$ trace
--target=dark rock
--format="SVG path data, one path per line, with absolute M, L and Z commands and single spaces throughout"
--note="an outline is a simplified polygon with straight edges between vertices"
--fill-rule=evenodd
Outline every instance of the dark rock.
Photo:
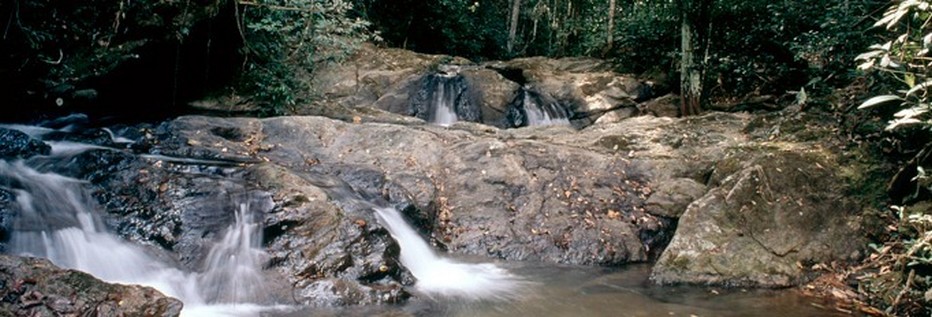
M 45 259 L 19 257 L 0 254 L 0 295 L 0 310 L 8 312 L 16 316 L 61 316 L 65 315 L 126 316 L 179 316 L 183 305 L 179 300 L 167 297 L 150 287 L 113 284 L 103 282 L 86 273 L 58 268 Z
M 13 229 L 14 217 L 17 215 L 13 205 L 15 200 L 15 195 L 11 192 L 4 188 L 0 187 L 0 253 L 6 252 L 6 244 L 9 240 Z
M 7 159 L 26 158 L 38 155 L 47 155 L 51 152 L 51 147 L 41 141 L 32 138 L 28 135 L 17 130 L 8 129 L 4 128 L 0 128 L 0 159 Z

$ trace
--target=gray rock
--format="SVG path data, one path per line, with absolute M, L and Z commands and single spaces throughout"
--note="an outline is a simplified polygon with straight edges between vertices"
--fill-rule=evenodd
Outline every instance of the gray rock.
M 689 204 L 701 197 L 706 193 L 707 189 L 705 185 L 700 184 L 693 179 L 685 178 L 678 178 L 667 181 L 658 183 L 653 189 L 653 191 L 646 202 L 646 209 L 648 213 L 658 216 L 670 218 L 679 218 L 686 209 Z
M 223 159 L 230 165 L 209 167 L 129 157 L 124 154 L 95 154 L 87 160 L 85 178 L 108 190 L 99 196 L 110 212 L 113 226 L 130 239 L 157 242 L 189 266 L 198 263 L 199 245 L 230 220 L 223 204 L 214 206 L 206 200 L 236 192 L 253 193 L 271 202 L 264 212 L 266 249 L 270 254 L 265 273 L 284 281 L 279 291 L 307 305 L 346 305 L 405 301 L 413 278 L 398 262 L 398 246 L 373 215 L 374 206 L 395 206 L 440 250 L 508 259 L 574 264 L 609 265 L 648 261 L 660 253 L 672 237 L 675 218 L 680 217 L 676 234 L 654 271 L 655 280 L 664 283 L 707 283 L 737 285 L 789 285 L 804 280 L 806 273 L 796 264 L 843 258 L 861 245 L 858 239 L 839 238 L 858 235 L 854 210 L 844 196 L 830 152 L 810 149 L 811 144 L 775 143 L 748 138 L 746 128 L 754 115 L 712 113 L 683 119 L 644 116 L 578 129 L 555 126 L 502 130 L 479 124 L 462 122 L 446 127 L 410 123 L 354 123 L 319 117 L 283 117 L 267 119 L 184 117 L 163 124 L 155 135 L 151 152 L 204 159 Z
M 831 161 L 831 155 L 820 150 L 790 146 L 786 148 L 746 149 L 721 161 L 716 169 L 737 170 L 723 179 L 720 186 L 712 189 L 704 196 L 691 204 L 682 216 L 675 236 L 654 267 L 651 277 L 654 281 L 665 284 L 686 283 L 767 287 L 783 287 L 795 285 L 807 279 L 808 267 L 815 263 L 851 260 L 849 256 L 865 246 L 865 238 L 855 233 L 859 231 L 858 214 L 861 210 L 846 194 L 846 184 L 838 175 L 838 166 Z

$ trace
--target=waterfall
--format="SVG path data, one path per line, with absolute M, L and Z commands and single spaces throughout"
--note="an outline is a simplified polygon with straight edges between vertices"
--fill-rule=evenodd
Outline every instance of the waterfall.
M 410 100 L 409 110 L 413 115 L 433 124 L 448 126 L 459 121 L 466 121 L 479 122 L 481 118 L 481 111 L 475 98 L 470 94 L 469 86 L 465 77 L 459 73 L 459 68 L 455 66 L 445 66 L 438 72 L 427 75 L 421 80 L 416 92 Z
M 570 125 L 570 112 L 558 101 L 546 94 L 539 92 L 528 86 L 524 86 L 509 106 L 507 116 L 507 126 L 519 127 L 528 126 L 553 125 Z
M 248 204 L 242 203 L 236 213 L 236 219 L 234 224 L 225 234 L 221 241 L 209 251 L 204 272 L 200 279 L 202 290 L 208 301 L 222 303 L 237 303 L 261 300 L 265 297 L 266 291 L 263 287 L 263 277 L 258 269 L 261 265 L 265 254 L 261 249 L 261 228 L 253 215 L 249 211 Z
M 472 299 L 506 299 L 518 296 L 524 282 L 504 269 L 489 263 L 476 264 L 460 263 L 436 255 L 430 247 L 404 219 L 395 208 L 375 208 L 377 215 L 400 245 L 400 260 L 417 279 L 416 289 L 428 295 L 433 295 Z
M 204 269 L 199 272 L 185 272 L 151 255 L 144 248 L 128 242 L 105 230 L 103 222 L 98 215 L 103 212 L 86 188 L 88 182 L 52 173 L 40 172 L 23 161 L 8 162 L 0 160 L 0 187 L 8 189 L 15 195 L 13 228 L 8 245 L 10 253 L 47 258 L 59 266 L 83 271 L 109 282 L 150 286 L 184 302 L 183 316 L 256 316 L 260 311 L 281 308 L 258 305 L 264 300 L 264 283 L 260 269 L 265 255 L 261 248 L 261 227 L 256 216 L 252 214 L 247 201 L 241 202 L 236 213 L 236 221 L 228 228 L 223 237 L 210 249 Z M 63 148 L 51 152 L 72 154 L 83 149 L 93 149 L 98 147 L 65 144 Z M 66 165 L 70 157 L 53 157 L 41 157 Z
M 444 126 L 448 126 L 456 122 L 458 118 L 455 111 L 456 99 L 458 91 L 449 79 L 454 77 L 455 75 L 438 74 L 435 86 L 435 90 L 433 96 L 433 101 L 429 118 L 429 122 Z

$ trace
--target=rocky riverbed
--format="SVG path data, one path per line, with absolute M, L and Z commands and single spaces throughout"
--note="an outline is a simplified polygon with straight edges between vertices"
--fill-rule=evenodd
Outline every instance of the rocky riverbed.
M 474 68 L 470 76 L 496 79 L 473 82 L 502 87 L 511 85 L 501 70 L 522 70 L 522 78 L 561 100 L 575 100 L 573 124 L 505 129 L 496 127 L 515 87 L 480 89 L 484 123 L 458 122 L 444 128 L 415 118 L 378 109 L 406 109 L 397 105 L 434 57 L 417 55 L 418 62 L 368 58 L 374 66 L 357 70 L 353 80 L 370 82 L 365 85 L 347 83 L 340 68 L 320 80 L 329 82 L 331 107 L 318 108 L 317 115 L 259 119 L 185 116 L 155 124 L 119 125 L 107 131 L 92 128 L 44 135 L 43 142 L 12 130 L 3 130 L 4 158 L 21 159 L 48 153 L 47 142 L 78 141 L 103 147 L 76 154 L 70 164 L 43 168 L 88 182 L 103 209 L 106 226 L 124 238 L 150 247 L 186 270 L 201 269 L 209 247 L 234 220 L 235 201 L 249 201 L 262 215 L 264 258 L 263 272 L 272 283 L 270 300 L 281 303 L 322 306 L 405 302 L 415 278 L 398 262 L 399 247 L 372 212 L 374 206 L 395 206 L 436 248 L 445 252 L 514 261 L 613 267 L 633 263 L 654 263 L 650 278 L 656 283 L 785 288 L 811 280 L 815 264 L 860 260 L 869 228 L 859 196 L 852 195 L 861 179 L 857 164 L 833 143 L 830 119 L 791 107 L 776 112 L 758 114 L 714 112 L 687 118 L 660 117 L 663 100 L 642 100 L 637 93 L 642 81 L 612 73 L 593 60 L 520 60 Z M 16 212 L 10 183 L 0 188 L 0 237 L 9 237 Z M 157 302 L 158 315 L 177 313 L 177 303 L 154 297 L 146 289 L 130 288 L 154 300 L 138 301 L 142 310 Z M 6 256 L 0 272 L 50 266 L 47 262 Z M 30 305 L 4 302 L 6 309 L 32 309 Z M 116 142 L 109 131 L 133 143 Z M 368 54 L 405 54 L 388 50 Z

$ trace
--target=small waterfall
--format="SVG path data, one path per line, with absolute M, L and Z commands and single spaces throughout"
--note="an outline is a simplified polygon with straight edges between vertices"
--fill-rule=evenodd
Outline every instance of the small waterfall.
M 417 279 L 416 288 L 425 294 L 472 299 L 506 299 L 518 296 L 524 282 L 505 270 L 489 263 L 475 264 L 459 263 L 436 255 L 430 247 L 403 218 L 395 208 L 376 208 L 377 215 L 400 245 L 400 260 Z
M 426 75 L 420 83 L 418 90 L 410 102 L 409 109 L 413 115 L 433 124 L 448 126 L 458 121 L 466 121 L 479 122 L 481 118 L 481 112 L 474 97 L 470 95 L 468 82 L 459 72 L 459 68 L 454 66 L 443 67 L 440 72 Z
M 151 255 L 142 247 L 133 244 L 105 231 L 103 223 L 98 215 L 103 212 L 86 188 L 87 182 L 56 174 L 37 171 L 22 160 L 10 162 L 0 160 L 0 186 L 15 194 L 13 229 L 8 244 L 10 253 L 48 258 L 57 265 L 83 271 L 109 282 L 151 286 L 184 302 L 183 316 L 256 316 L 262 311 L 284 307 L 260 306 L 266 299 L 261 267 L 265 255 L 261 248 L 261 227 L 248 202 L 242 202 L 235 214 L 236 222 L 227 229 L 223 238 L 210 249 L 203 272 L 185 272 Z M 44 164 L 68 164 L 71 155 L 84 150 L 101 148 L 93 145 L 58 143 L 52 157 L 42 157 L 38 160 Z
M 455 111 L 457 94 L 456 86 L 451 84 L 451 79 L 456 75 L 438 74 L 435 87 L 436 90 L 433 94 L 433 100 L 430 114 L 428 122 L 444 126 L 448 126 L 456 122 L 458 118 Z
M 261 228 L 255 218 L 250 212 L 248 204 L 242 203 L 236 213 L 234 225 L 227 231 L 222 239 L 209 251 L 204 272 L 199 281 L 204 295 L 209 302 L 218 303 L 228 303 L 263 302 L 266 292 L 263 288 L 263 277 L 260 273 L 259 269 L 266 255 L 261 248 Z
M 508 125 L 515 127 L 549 125 L 570 125 L 570 112 L 559 102 L 553 98 L 543 93 L 537 91 L 528 86 L 523 86 L 509 107 L 507 115 Z

